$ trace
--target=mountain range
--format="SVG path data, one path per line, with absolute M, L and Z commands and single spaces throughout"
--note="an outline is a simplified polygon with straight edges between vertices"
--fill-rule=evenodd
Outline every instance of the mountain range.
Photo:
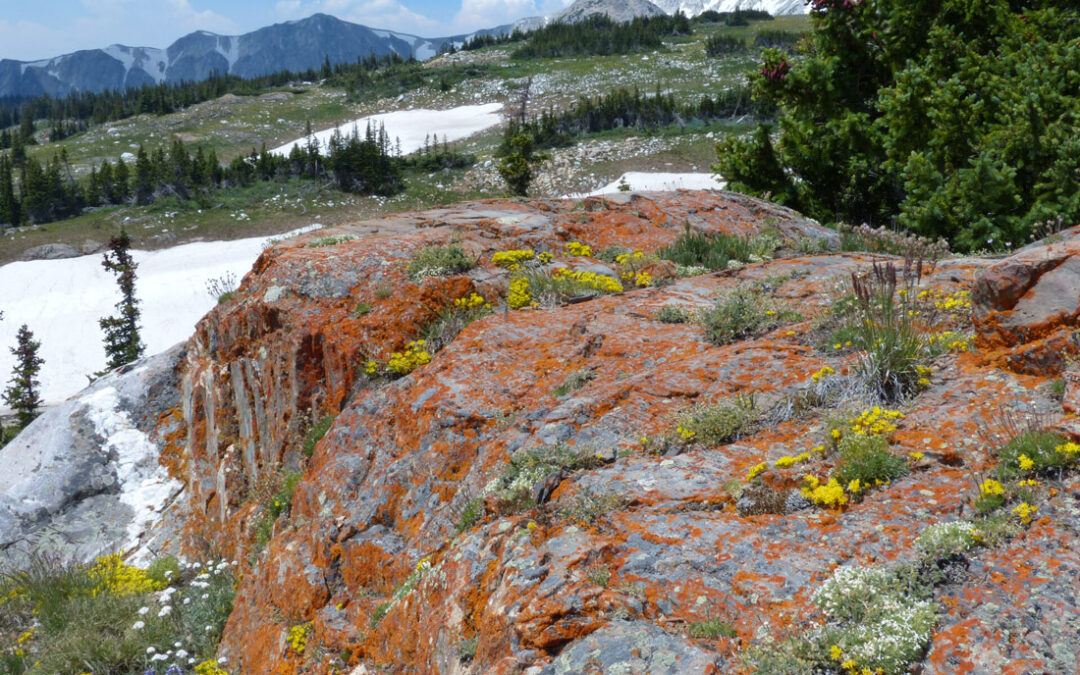
M 424 60 L 435 56 L 442 48 L 451 44 L 459 46 L 473 35 L 508 32 L 512 28 L 532 30 L 552 21 L 573 22 L 599 12 L 619 21 L 677 11 L 693 16 L 707 10 L 763 9 L 775 15 L 806 12 L 805 0 L 593 0 L 580 0 L 553 17 L 534 17 L 467 35 L 427 38 L 350 23 L 325 14 L 316 14 L 305 19 L 272 25 L 242 35 L 226 36 L 204 31 L 191 32 L 166 48 L 134 47 L 116 44 L 100 49 L 85 50 L 31 62 L 0 58 L 0 98 L 16 99 L 44 95 L 60 97 L 76 91 L 100 92 L 155 84 L 202 80 L 215 73 L 253 77 L 283 70 L 301 71 L 318 67 L 328 58 L 332 64 L 352 62 L 361 57 L 395 54 Z
M 444 45 L 463 42 L 469 35 L 440 38 L 427 38 L 350 23 L 325 14 L 316 14 L 305 19 L 272 25 L 238 36 L 219 35 L 205 31 L 194 32 L 179 39 L 166 48 L 134 47 L 116 44 L 102 49 L 83 50 L 48 59 L 29 62 L 6 59 L 0 60 L 0 97 L 63 96 L 73 91 L 101 91 L 168 82 L 202 80 L 214 73 L 253 77 L 287 69 L 297 71 L 319 67 L 327 57 L 333 64 L 355 61 L 358 57 L 381 56 L 393 53 L 422 60 L 435 56 Z M 485 32 L 498 32 L 506 29 L 500 27 Z

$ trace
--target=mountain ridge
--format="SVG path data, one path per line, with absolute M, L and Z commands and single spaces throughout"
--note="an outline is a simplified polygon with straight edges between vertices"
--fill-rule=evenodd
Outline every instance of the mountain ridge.
M 462 43 L 473 35 L 507 30 L 502 26 L 463 35 L 428 38 L 401 32 L 374 28 L 341 20 L 327 14 L 317 13 L 308 18 L 275 24 L 239 35 L 221 35 L 207 31 L 196 31 L 181 37 L 165 48 L 113 44 L 103 48 L 78 51 L 32 62 L 0 58 L 0 98 L 23 98 L 43 95 L 62 96 L 75 92 L 99 92 L 111 89 L 120 90 L 148 85 L 205 79 L 216 72 L 252 77 L 283 70 L 300 71 L 319 67 L 327 57 L 332 64 L 351 62 L 370 55 L 385 56 L 392 54 L 424 60 L 435 56 L 446 45 Z

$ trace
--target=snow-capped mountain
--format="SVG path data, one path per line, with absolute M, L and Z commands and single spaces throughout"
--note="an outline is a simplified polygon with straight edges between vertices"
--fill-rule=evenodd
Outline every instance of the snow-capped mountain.
M 184 36 L 165 49 L 114 45 L 102 49 L 84 50 L 44 60 L 25 62 L 8 59 L 0 60 L 0 97 L 24 97 L 44 94 L 62 96 L 74 91 L 120 90 L 145 84 L 200 80 L 216 72 L 252 77 L 286 69 L 298 71 L 319 67 L 327 57 L 334 63 L 351 62 L 371 54 L 380 56 L 392 53 L 424 59 L 434 56 L 445 43 L 463 41 L 463 36 L 430 39 L 402 33 L 374 29 L 340 20 L 325 14 L 316 14 L 305 19 L 272 25 L 240 36 L 227 36 L 201 31 Z
M 649 0 L 577 0 L 571 6 L 560 12 L 552 20 L 556 22 L 573 23 L 579 22 L 593 15 L 604 15 L 616 22 L 628 22 L 639 17 L 661 16 L 665 15 L 665 11 Z
M 692 17 L 709 10 L 720 12 L 730 12 L 738 9 L 749 10 L 764 10 L 775 16 L 791 14 L 804 14 L 808 12 L 808 3 L 804 0 L 653 0 L 653 2 L 665 11 L 669 13 L 680 11 Z

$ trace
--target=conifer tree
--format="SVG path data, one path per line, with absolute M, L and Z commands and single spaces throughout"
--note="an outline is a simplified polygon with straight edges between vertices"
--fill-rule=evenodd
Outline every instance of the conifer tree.
M 40 394 L 40 384 L 38 376 L 43 360 L 38 356 L 39 342 L 34 340 L 33 334 L 24 323 L 17 332 L 17 344 L 9 350 L 16 357 L 17 362 L 8 385 L 2 395 L 3 401 L 15 411 L 18 425 L 23 429 L 38 416 L 42 401 Z
M 107 359 L 106 372 L 135 361 L 142 355 L 145 345 L 141 342 L 139 320 L 141 314 L 135 294 L 136 265 L 130 253 L 131 241 L 123 229 L 120 234 L 112 237 L 103 258 L 103 265 L 106 270 L 115 273 L 122 298 L 116 307 L 120 315 L 102 318 L 98 322 L 105 334 L 104 340 Z
M 14 188 L 12 166 L 10 161 L 6 155 L 0 155 L 0 227 L 7 225 L 13 226 L 19 224 L 21 218 L 20 211 L 20 205 L 15 195 Z

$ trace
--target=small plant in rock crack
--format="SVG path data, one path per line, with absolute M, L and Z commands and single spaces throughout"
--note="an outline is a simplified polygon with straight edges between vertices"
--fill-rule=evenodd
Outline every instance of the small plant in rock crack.
M 586 368 L 572 372 L 558 387 L 552 391 L 552 395 L 557 398 L 560 398 L 578 390 L 597 377 L 596 372 L 592 369 Z
M 428 277 L 462 274 L 476 267 L 477 261 L 469 256 L 461 245 L 456 244 L 448 245 L 434 245 L 426 247 L 414 255 L 408 266 L 408 276 L 415 281 Z
M 500 513 L 507 514 L 526 510 L 537 505 L 536 488 L 544 481 L 554 475 L 601 466 L 608 461 L 603 454 L 584 448 L 574 448 L 563 445 L 553 445 L 516 451 L 502 475 L 490 481 L 483 491 L 484 496 L 493 495 L 496 506 Z
M 627 504 L 626 498 L 622 495 L 610 493 L 606 494 L 597 494 L 585 491 L 585 493 L 574 497 L 570 502 L 559 509 L 557 514 L 560 519 L 568 522 L 586 525 L 593 525 L 601 518 L 613 512 L 623 509 Z
M 802 316 L 796 312 L 784 308 L 773 301 L 765 290 L 753 285 L 744 285 L 723 296 L 711 307 L 698 313 L 697 319 L 704 330 L 706 339 L 716 345 L 724 345 L 752 337 L 760 336 L 785 324 L 800 320 Z
M 238 286 L 238 281 L 235 274 L 228 272 L 221 276 L 207 280 L 206 285 L 207 293 L 221 305 L 235 297 Z
M 658 252 L 659 257 L 687 267 L 704 267 L 711 271 L 726 269 L 741 263 L 759 262 L 769 258 L 780 246 L 781 242 L 779 237 L 770 232 L 763 233 L 749 237 L 728 234 L 721 232 L 692 232 L 688 224 L 683 234 L 671 244 Z
M 302 443 L 302 451 L 305 458 L 309 459 L 313 456 L 315 447 L 327 433 L 335 420 L 334 416 L 327 415 L 312 424 L 306 431 Z
M 483 297 L 474 292 L 467 296 L 456 299 L 453 303 L 443 308 L 434 320 L 422 331 L 423 341 L 429 354 L 437 352 L 452 342 L 470 324 L 492 314 L 492 305 Z
M 274 525 L 281 516 L 288 516 L 291 511 L 292 499 L 296 489 L 302 477 L 302 473 L 289 471 L 274 476 L 273 486 L 270 490 L 265 490 L 260 502 L 262 512 L 255 526 L 255 533 L 254 548 L 256 552 L 262 550 L 269 541 L 273 533 Z
M 680 324 L 688 322 L 692 317 L 691 313 L 681 306 L 677 305 L 665 305 L 658 310 L 655 316 L 656 320 L 662 323 L 675 324 Z
M 861 351 L 856 370 L 872 394 L 885 401 L 899 400 L 916 392 L 925 385 L 927 361 L 933 356 L 929 343 L 920 330 L 921 319 L 916 306 L 916 288 L 921 280 L 924 264 L 921 259 L 908 258 L 901 272 L 891 263 L 875 264 L 868 274 L 852 274 L 852 285 L 855 302 L 849 334 L 854 347 Z
M 722 637 L 727 638 L 733 638 L 737 636 L 737 632 L 730 623 L 718 618 L 710 618 L 708 619 L 692 622 L 687 625 L 687 633 L 691 638 L 700 639 L 707 639 L 714 640 Z
M 730 401 L 716 405 L 697 404 L 681 414 L 678 418 L 675 434 L 684 443 L 701 443 L 712 446 L 731 442 L 749 433 L 758 419 L 759 412 L 754 394 L 740 394 Z
M 610 567 L 607 565 L 593 565 L 586 571 L 586 580 L 591 584 L 605 588 L 609 585 L 611 577 Z
M 351 235 L 341 235 L 337 236 L 328 236 L 316 239 L 307 244 L 307 248 L 320 248 L 333 246 L 353 241 L 355 237 Z

